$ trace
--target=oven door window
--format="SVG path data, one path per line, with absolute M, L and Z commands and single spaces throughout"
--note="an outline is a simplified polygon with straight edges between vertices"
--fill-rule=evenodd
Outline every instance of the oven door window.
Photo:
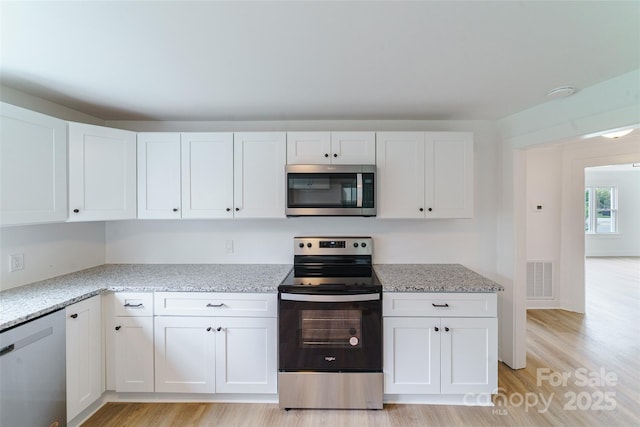
M 306 302 L 286 300 L 279 300 L 279 370 L 284 371 L 361 371 L 382 371 L 382 301 L 344 302 Z
M 362 314 L 360 310 L 351 309 L 353 310 L 301 310 L 299 326 L 300 330 L 300 348 L 362 348 Z

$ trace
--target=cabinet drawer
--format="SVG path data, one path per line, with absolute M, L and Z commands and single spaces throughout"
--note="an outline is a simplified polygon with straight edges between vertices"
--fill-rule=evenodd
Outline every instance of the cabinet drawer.
M 276 317 L 277 309 L 277 294 L 251 293 L 221 293 L 199 292 L 156 292 L 155 297 L 155 315 L 207 316 L 250 317 Z
M 393 317 L 416 316 L 459 317 L 497 317 L 497 295 L 493 293 L 383 293 L 383 315 Z
M 115 302 L 114 312 L 115 316 L 153 316 L 153 294 L 149 292 L 118 292 L 114 294 L 114 304 Z

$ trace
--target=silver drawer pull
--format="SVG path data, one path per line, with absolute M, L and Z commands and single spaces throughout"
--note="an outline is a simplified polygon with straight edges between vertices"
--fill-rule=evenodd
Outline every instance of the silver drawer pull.
M 133 308 L 141 308 L 143 307 L 143 303 L 135 304 L 126 303 L 125 302 L 124 307 Z
M 207 307 L 216 308 L 218 308 L 222 307 L 226 304 L 222 303 L 218 304 L 214 304 L 209 303 L 205 306 Z
M 448 303 L 442 304 L 438 304 L 432 303 L 433 308 L 434 307 L 441 308 L 447 308 L 449 307 Z

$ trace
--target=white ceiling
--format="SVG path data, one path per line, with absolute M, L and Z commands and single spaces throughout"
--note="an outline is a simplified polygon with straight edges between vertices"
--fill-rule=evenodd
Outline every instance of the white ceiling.
M 546 91 L 558 86 L 573 85 L 577 90 L 640 68 L 640 2 L 538 1 L 357 1 L 219 2 L 148 1 L 106 2 L 85 1 L 7 2 L 1 2 L 0 83 L 107 120 L 284 120 L 307 119 L 497 119 L 548 101 Z

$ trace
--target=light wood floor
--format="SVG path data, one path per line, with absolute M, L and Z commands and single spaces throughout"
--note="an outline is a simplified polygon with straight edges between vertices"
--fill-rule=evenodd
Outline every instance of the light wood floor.
M 232 404 L 198 403 L 165 404 L 133 403 L 108 403 L 86 422 L 83 427 L 147 426 L 151 427 L 196 426 L 269 426 L 277 427 L 310 426 L 318 427 L 369 426 L 544 426 L 640 426 L 640 258 L 589 258 L 587 262 L 587 312 L 583 315 L 561 310 L 532 310 L 528 312 L 527 365 L 525 369 L 515 371 L 500 363 L 499 368 L 499 393 L 494 396 L 495 407 L 440 406 L 426 405 L 387 405 L 380 411 L 294 410 L 287 412 L 272 404 Z M 570 375 L 564 384 L 553 383 L 563 375 Z

